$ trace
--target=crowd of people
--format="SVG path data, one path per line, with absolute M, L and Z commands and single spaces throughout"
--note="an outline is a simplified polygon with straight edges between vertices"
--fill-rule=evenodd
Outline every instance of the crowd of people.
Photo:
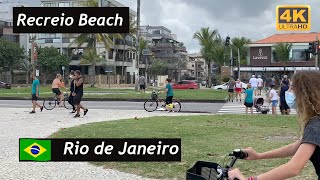
M 70 87 L 70 89 L 66 87 L 65 86 L 63 81 L 62 80 L 61 74 L 57 74 L 55 79 L 53 80 L 52 85 L 52 91 L 59 99 L 59 107 L 64 107 L 64 96 L 63 92 L 61 92 L 60 88 L 63 88 L 70 91 L 68 98 L 68 102 L 72 107 L 72 112 L 70 113 L 76 113 L 73 118 L 77 118 L 80 117 L 80 109 L 83 109 L 84 113 L 83 112 L 84 117 L 88 112 L 88 109 L 84 107 L 81 103 L 81 102 L 83 95 L 83 87 L 84 81 L 80 71 L 76 70 L 77 71 L 71 71 L 69 79 L 71 80 Z M 41 112 L 43 111 L 44 107 L 40 105 L 37 101 L 40 94 L 40 83 L 36 76 L 35 76 L 32 72 L 31 77 L 33 81 L 32 86 L 32 106 L 33 104 L 32 111 L 29 113 L 32 114 L 36 113 L 35 107 L 39 107 Z
M 272 106 L 272 114 L 277 114 L 277 109 L 278 105 L 282 115 L 290 115 L 290 108 L 286 102 L 286 92 L 291 92 L 292 90 L 290 87 L 290 80 L 287 75 L 284 75 L 282 80 L 279 82 L 281 88 L 277 89 L 276 79 L 272 76 L 269 78 L 262 79 L 261 75 L 256 76 L 252 75 L 246 88 L 243 84 L 240 79 L 234 80 L 233 76 L 230 78 L 228 84 L 229 101 L 234 102 L 234 100 L 242 102 L 244 99 L 244 104 L 246 108 L 246 114 L 250 108 L 251 113 L 253 113 L 253 108 L 257 99 L 256 97 L 265 95 L 265 99 L 268 104 Z M 242 100 L 242 93 L 244 93 L 244 97 Z

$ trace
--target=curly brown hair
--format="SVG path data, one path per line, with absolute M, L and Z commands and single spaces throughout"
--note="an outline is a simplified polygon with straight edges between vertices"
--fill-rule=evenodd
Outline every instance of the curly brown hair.
M 309 121 L 310 121 L 312 117 L 320 115 L 320 90 L 319 92 L 320 86 L 320 71 L 300 71 L 293 75 L 291 87 L 294 92 L 296 97 L 296 101 L 298 118 L 300 126 L 301 133 L 303 133 L 304 128 Z

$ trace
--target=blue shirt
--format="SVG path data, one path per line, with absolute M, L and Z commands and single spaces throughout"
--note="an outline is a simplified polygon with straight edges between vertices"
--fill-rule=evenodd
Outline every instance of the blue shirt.
M 251 89 L 246 89 L 245 92 L 247 96 L 246 97 L 245 102 L 249 103 L 253 103 L 253 89 L 249 88 Z
M 174 96 L 172 86 L 169 82 L 166 86 L 166 89 L 168 89 L 167 93 L 167 97 Z
M 40 83 L 38 79 L 34 79 L 36 80 L 33 80 L 32 87 L 32 94 L 36 94 L 36 90 L 37 86 L 40 86 Z M 40 94 L 40 89 L 38 89 L 38 93 Z

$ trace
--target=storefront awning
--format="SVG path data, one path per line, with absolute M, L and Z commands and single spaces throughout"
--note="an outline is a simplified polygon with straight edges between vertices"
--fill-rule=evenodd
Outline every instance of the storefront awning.
M 240 67 L 240 71 L 248 71 L 246 72 L 255 71 L 283 71 L 284 69 L 284 67 Z M 319 68 L 316 69 L 315 67 L 286 67 L 286 71 L 293 71 L 310 70 L 319 70 Z M 236 71 L 239 69 L 236 67 L 235 66 L 234 71 Z

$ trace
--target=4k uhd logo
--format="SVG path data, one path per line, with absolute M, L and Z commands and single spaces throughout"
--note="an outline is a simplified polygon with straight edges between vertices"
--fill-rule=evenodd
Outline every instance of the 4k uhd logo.
M 277 30 L 286 31 L 298 30 L 299 31 L 310 30 L 311 28 L 311 10 L 310 6 L 306 5 L 278 5 L 276 9 L 276 26 Z

